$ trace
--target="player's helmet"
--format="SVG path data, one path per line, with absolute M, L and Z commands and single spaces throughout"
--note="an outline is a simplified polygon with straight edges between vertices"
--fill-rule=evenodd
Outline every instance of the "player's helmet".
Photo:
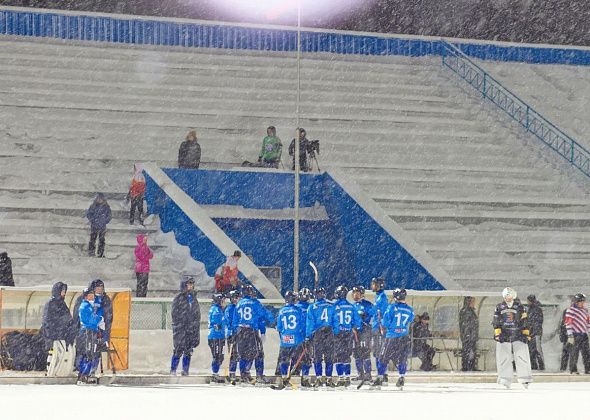
M 326 289 L 324 288 L 319 288 L 314 290 L 314 295 L 316 300 L 325 299 L 326 297 Z
M 296 293 L 292 291 L 287 291 L 285 294 L 285 302 L 289 304 L 293 304 L 297 301 L 297 297 L 298 298 Z
M 355 293 L 357 292 L 364 296 L 365 292 L 365 288 L 362 286 L 355 286 L 352 288 L 352 292 Z
M 578 294 L 574 295 L 574 302 L 577 302 L 586 301 L 586 295 L 582 293 L 576 293 Z
M 214 304 L 219 304 L 220 306 L 223 301 L 224 301 L 225 297 L 222 293 L 214 293 L 212 296 L 212 300 Z
M 382 278 L 373 278 L 371 281 L 371 285 L 373 290 L 378 292 L 385 289 L 385 280 Z
M 334 293 L 335 298 L 338 299 L 346 299 L 346 297 L 348 293 L 348 289 L 346 286 L 342 285 L 341 285 L 337 287 Z
M 405 300 L 407 296 L 407 292 L 406 289 L 402 288 L 396 288 L 393 292 L 393 296 L 396 301 L 401 301 Z
M 231 302 L 232 301 L 237 300 L 241 297 L 241 293 L 237 290 L 231 290 L 228 295 Z
M 513 288 L 507 287 L 502 291 L 502 296 L 506 301 L 506 298 L 510 297 L 513 300 L 517 298 L 517 293 Z
M 249 285 L 244 286 L 243 291 L 243 295 L 246 296 L 252 297 L 256 297 L 256 292 L 253 286 L 248 284 Z
M 299 292 L 299 301 L 305 302 L 309 301 L 312 297 L 312 293 L 310 289 L 306 288 L 302 288 Z

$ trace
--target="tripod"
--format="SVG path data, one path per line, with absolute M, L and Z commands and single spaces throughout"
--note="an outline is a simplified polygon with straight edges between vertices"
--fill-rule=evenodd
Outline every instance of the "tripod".
M 310 171 L 313 171 L 313 162 L 315 162 L 318 172 L 318 173 L 321 172 L 321 171 L 317 157 L 316 153 L 313 150 L 308 152 L 309 156 L 309 160 L 310 164 L 309 169 L 310 167 Z

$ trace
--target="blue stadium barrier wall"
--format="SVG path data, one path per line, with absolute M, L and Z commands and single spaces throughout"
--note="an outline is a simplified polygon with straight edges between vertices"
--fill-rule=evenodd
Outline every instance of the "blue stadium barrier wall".
M 301 207 L 313 207 L 317 202 L 326 208 L 328 220 L 302 220 L 300 224 L 300 287 L 314 288 L 314 276 L 307 262 L 314 261 L 320 270 L 321 285 L 332 291 L 339 284 L 368 286 L 372 277 L 384 276 L 388 288 L 403 287 L 419 290 L 444 290 L 443 286 L 349 196 L 328 173 L 317 175 L 304 174 L 301 178 Z M 252 209 L 281 209 L 293 207 L 293 174 L 283 173 L 165 169 L 165 173 L 186 193 L 200 205 L 232 205 Z M 282 293 L 293 288 L 293 221 L 286 220 L 245 219 L 224 218 L 214 220 L 225 233 L 260 266 L 280 266 L 282 270 Z M 189 247 L 194 258 L 204 263 L 210 277 L 225 259 L 214 245 L 159 188 L 148 176 L 146 197 L 149 213 L 159 214 L 161 221 L 161 229 L 165 232 L 173 231 L 178 242 Z
M 0 8 L 0 34 L 131 44 L 275 51 L 297 51 L 297 31 L 293 28 L 263 28 L 199 22 L 177 21 L 172 19 L 142 18 L 130 16 L 65 13 L 35 9 Z M 336 32 L 303 30 L 302 35 L 302 52 L 325 52 L 341 54 L 370 55 L 395 55 L 410 56 L 441 55 L 442 49 L 441 42 L 434 38 L 405 38 L 401 36 L 391 36 Z M 590 65 L 590 49 L 583 49 L 487 43 L 475 43 L 452 41 L 471 57 L 487 60 L 553 64 Z

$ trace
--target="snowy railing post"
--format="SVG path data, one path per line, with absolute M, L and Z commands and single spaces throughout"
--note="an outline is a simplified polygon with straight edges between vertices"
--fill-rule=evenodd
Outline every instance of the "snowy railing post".
M 482 97 L 489 100 L 502 110 L 527 130 L 569 162 L 588 177 L 590 177 L 590 152 L 568 135 L 540 114 L 473 61 L 456 46 L 442 39 L 441 42 L 443 59 L 442 64 L 447 67 L 475 89 L 482 93 Z M 566 153 L 564 143 L 570 143 L 571 153 Z M 482 82 L 480 86 L 478 77 L 472 77 L 472 74 L 482 75 Z M 522 118 L 522 109 L 526 109 L 525 119 Z M 453 56 L 453 61 L 447 58 Z M 576 155 L 580 159 L 577 163 Z

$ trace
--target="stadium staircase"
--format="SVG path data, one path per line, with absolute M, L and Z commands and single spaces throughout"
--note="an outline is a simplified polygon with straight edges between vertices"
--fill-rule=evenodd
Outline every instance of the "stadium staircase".
M 58 278 L 80 284 L 98 275 L 116 286 L 135 286 L 132 257 L 136 232 L 157 232 L 157 223 L 143 228 L 129 225 L 123 202 L 135 162 L 153 162 L 162 166 L 175 166 L 178 147 L 188 129 L 196 129 L 203 152 L 202 168 L 230 168 L 255 159 L 267 125 L 276 125 L 284 147 L 283 164 L 290 167 L 286 150 L 295 128 L 296 72 L 294 55 L 220 50 L 119 46 L 0 36 L 0 248 L 6 248 L 13 259 L 15 279 L 18 285 L 46 284 Z M 373 200 L 422 245 L 458 284 L 469 290 L 492 290 L 510 285 L 525 293 L 551 290 L 567 293 L 585 284 L 590 265 L 590 200 L 583 176 L 543 149 L 541 145 L 464 87 L 440 63 L 440 58 L 362 57 L 305 54 L 302 63 L 302 123 L 311 138 L 321 140 L 320 169 L 338 168 L 351 176 Z M 115 213 L 107 237 L 107 260 L 86 258 L 88 234 L 84 213 L 97 191 L 105 192 Z M 157 245 L 149 287 L 161 291 L 176 291 L 178 275 L 164 257 L 168 248 Z

